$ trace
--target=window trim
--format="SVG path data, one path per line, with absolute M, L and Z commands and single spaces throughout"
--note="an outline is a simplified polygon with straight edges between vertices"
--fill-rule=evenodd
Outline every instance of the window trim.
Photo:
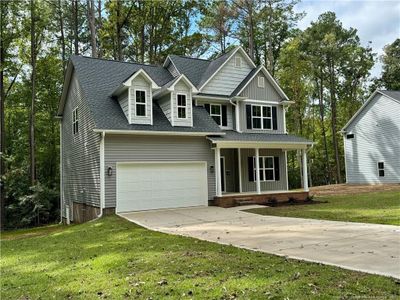
M 72 120 L 73 134 L 74 136 L 78 134 L 79 132 L 79 119 L 78 110 L 78 106 L 77 106 L 73 109 L 72 114 Z M 75 124 L 76 126 L 76 131 L 75 128 Z
M 260 166 L 259 170 L 264 172 L 263 173 L 264 178 L 262 181 L 260 177 L 260 182 L 269 182 L 276 181 L 275 178 L 276 178 L 275 169 L 275 163 L 274 156 L 259 156 L 260 160 L 261 158 L 263 162 L 263 167 Z M 257 180 L 256 165 L 256 158 L 257 157 L 253 156 L 253 164 L 254 182 L 258 181 Z M 273 178 L 274 179 L 267 180 L 266 177 L 266 171 L 268 170 L 272 170 Z M 267 168 L 265 163 L 268 158 L 272 159 L 272 168 Z
M 145 89 L 134 89 L 134 97 L 135 113 L 135 117 L 140 118 L 147 118 L 147 90 Z M 143 91 L 145 95 L 145 101 L 144 103 L 135 101 L 137 100 L 136 92 L 138 91 Z M 145 115 L 143 116 L 137 114 L 137 104 L 146 106 L 145 107 Z
M 220 124 L 217 123 L 217 125 L 222 127 L 222 105 L 220 104 L 214 104 L 210 103 L 210 117 L 213 118 L 214 116 L 219 117 L 220 121 Z M 212 113 L 212 106 L 218 106 L 220 110 L 220 114 L 219 115 L 215 114 Z
M 378 161 L 377 163 L 378 177 L 384 177 L 385 177 L 385 170 L 384 161 Z M 384 164 L 383 165 L 383 166 L 381 169 L 379 166 L 380 163 Z M 383 171 L 383 175 L 381 176 L 380 173 L 382 171 Z
M 257 78 L 257 84 L 259 88 L 265 88 L 265 79 L 264 77 L 259 75 Z M 262 79 L 262 84 L 260 84 L 260 79 Z
M 235 68 L 241 68 L 242 66 L 242 58 L 239 56 L 235 56 Z M 239 65 L 238 63 L 239 61 Z
M 261 130 L 266 131 L 264 130 L 272 131 L 273 129 L 273 122 L 272 109 L 272 105 L 265 105 L 255 104 L 251 104 L 251 120 L 252 130 Z M 261 107 L 261 115 L 260 117 L 256 116 L 254 117 L 253 112 L 253 108 L 254 106 Z M 269 117 L 264 117 L 263 114 L 263 107 L 268 107 L 270 108 L 271 116 Z M 269 119 L 271 120 L 270 125 L 271 123 L 271 127 L 269 128 L 263 128 L 263 119 Z M 255 128 L 254 125 L 253 120 L 254 118 L 259 119 L 261 120 L 261 128 Z
M 186 93 L 176 93 L 176 99 L 177 115 L 177 119 L 182 120 L 187 120 L 188 118 L 188 97 Z M 180 95 L 185 96 L 185 106 L 179 105 L 178 100 L 178 96 Z M 184 118 L 180 117 L 179 116 L 179 108 L 184 108 L 185 110 L 185 116 Z

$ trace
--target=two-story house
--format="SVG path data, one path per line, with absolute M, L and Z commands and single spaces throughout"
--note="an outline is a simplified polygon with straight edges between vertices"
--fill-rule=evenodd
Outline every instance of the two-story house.
M 254 63 L 241 47 L 237 47 L 213 60 L 207 60 L 173 55 L 169 55 L 162 66 L 123 62 L 77 56 L 72 57 L 67 69 L 63 92 L 58 112 L 61 122 L 61 204 L 63 217 L 68 221 L 82 222 L 108 213 L 208 205 L 209 203 L 226 207 L 235 205 L 239 201 L 265 202 L 267 198 L 282 199 L 292 197 L 302 199 L 308 196 L 306 150 L 313 142 L 286 133 L 285 112 L 290 102 L 286 95 L 265 68 Z M 301 150 L 303 154 L 304 191 L 288 192 L 287 152 L 291 150 Z

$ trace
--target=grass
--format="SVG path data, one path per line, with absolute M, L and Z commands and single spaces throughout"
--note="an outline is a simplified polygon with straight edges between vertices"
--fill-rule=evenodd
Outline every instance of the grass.
M 109 216 L 96 221 L 74 226 L 58 226 L 46 227 L 33 230 L 12 232 L 7 233 L 1 243 L 1 276 L 0 281 L 1 299 L 97 299 L 101 298 L 118 299 L 130 298 L 149 299 L 294 299 L 368 298 L 398 299 L 400 292 L 400 285 L 393 279 L 375 275 L 371 275 L 313 263 L 308 263 L 189 238 L 164 234 L 147 230 L 116 216 Z
M 400 225 L 400 191 L 390 191 L 388 192 L 382 192 L 365 194 L 326 196 L 317 196 L 317 200 L 327 201 L 327 203 L 312 205 L 291 206 L 273 207 L 259 208 L 247 210 L 249 212 L 266 215 L 305 218 L 357 222 L 396 225 Z

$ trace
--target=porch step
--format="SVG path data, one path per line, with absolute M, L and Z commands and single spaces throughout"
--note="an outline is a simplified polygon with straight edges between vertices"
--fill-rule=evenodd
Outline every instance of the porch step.
M 251 198 L 235 198 L 235 203 L 240 206 L 247 205 L 252 205 L 257 204 L 256 201 Z

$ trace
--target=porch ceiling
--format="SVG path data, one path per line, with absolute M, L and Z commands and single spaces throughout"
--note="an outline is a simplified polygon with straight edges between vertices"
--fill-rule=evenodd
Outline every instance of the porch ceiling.
M 305 149 L 314 143 L 304 138 L 293 135 L 287 134 L 256 133 L 239 133 L 235 131 L 225 131 L 226 134 L 223 136 L 209 136 L 208 138 L 211 142 L 216 144 L 218 148 L 258 148 L 281 149 L 285 149 L 289 150 L 293 149 Z

